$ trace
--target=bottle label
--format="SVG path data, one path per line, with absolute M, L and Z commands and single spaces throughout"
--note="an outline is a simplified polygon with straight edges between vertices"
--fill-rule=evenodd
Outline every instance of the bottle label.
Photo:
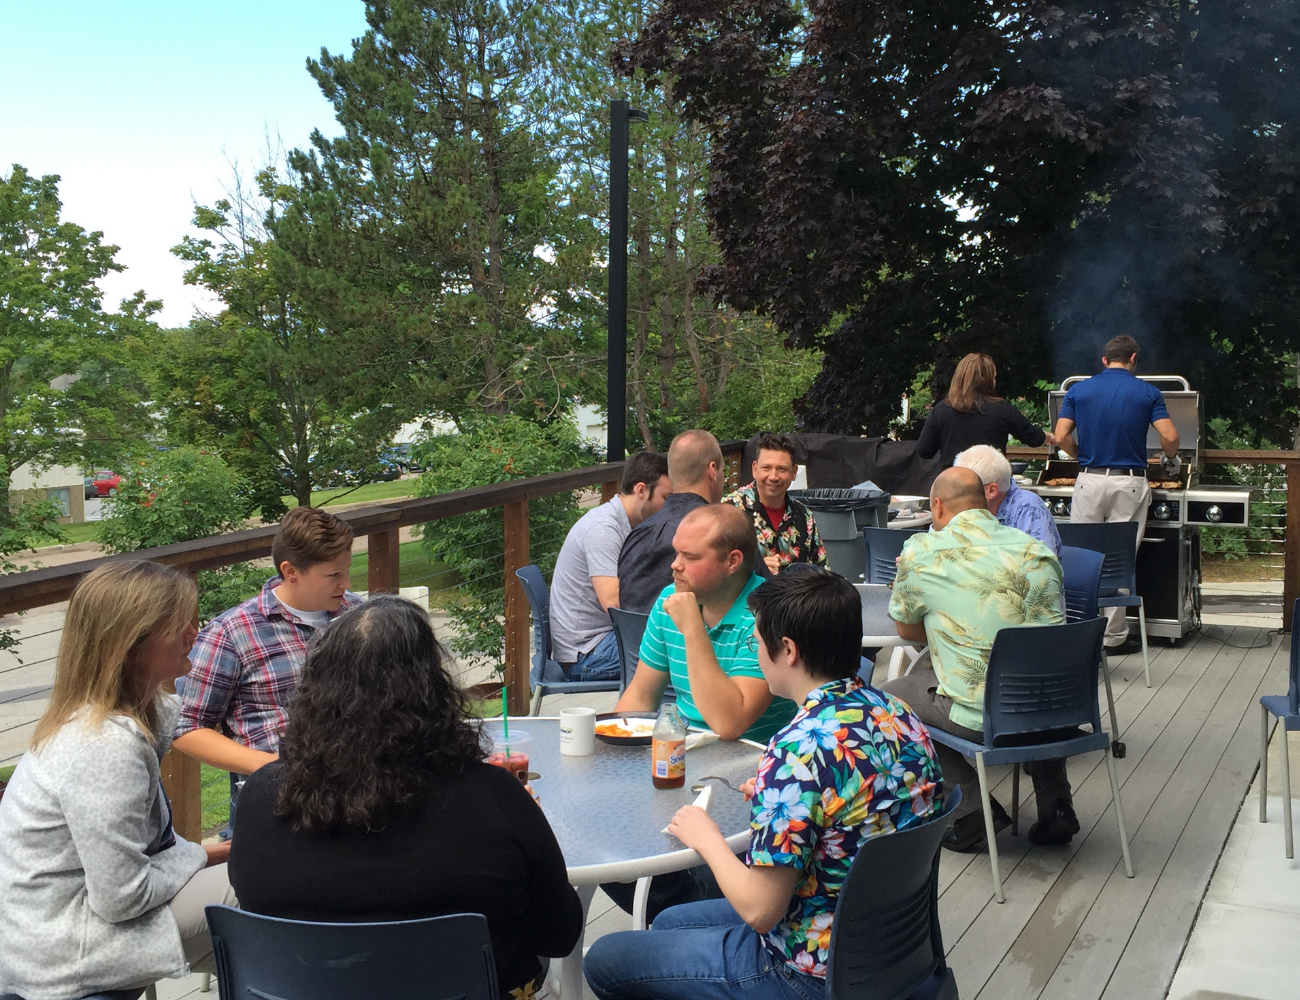
M 685 740 L 654 740 L 652 750 L 653 758 L 654 776 L 661 779 L 672 779 L 685 776 Z

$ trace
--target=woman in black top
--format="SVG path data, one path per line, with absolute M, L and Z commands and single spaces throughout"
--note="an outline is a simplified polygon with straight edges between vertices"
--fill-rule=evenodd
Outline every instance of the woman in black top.
M 575 946 L 584 921 L 580 901 L 567 879 L 565 861 L 545 817 L 524 786 L 509 772 L 484 762 L 478 726 L 467 718 L 465 698 L 444 667 L 442 651 L 423 611 L 412 603 L 392 596 L 379 596 L 340 617 L 311 644 L 278 759 L 250 775 L 241 794 L 229 865 L 230 879 L 243 909 L 268 915 L 314 921 L 386 921 L 475 911 L 488 919 L 502 998 L 533 995 L 543 967 L 537 956 L 563 956 Z
M 937 403 L 926 420 L 917 443 L 916 455 L 924 460 L 940 453 L 944 467 L 950 467 L 959 453 L 977 444 L 987 444 L 1005 452 L 1009 437 L 1014 437 L 1030 447 L 1055 444 L 1054 436 L 1037 427 L 1014 406 L 996 394 L 996 366 L 990 356 L 971 352 L 960 361 L 952 378 L 946 399 Z

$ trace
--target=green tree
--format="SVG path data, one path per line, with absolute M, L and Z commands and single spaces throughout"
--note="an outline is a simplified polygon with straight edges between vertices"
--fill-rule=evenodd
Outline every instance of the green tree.
M 226 308 L 214 318 L 195 319 L 187 329 L 168 331 L 157 337 L 150 377 L 170 439 L 216 449 L 249 480 L 251 492 L 265 517 L 273 518 L 283 511 L 282 494 L 294 496 L 299 504 L 309 504 L 312 491 L 341 481 L 366 482 L 377 470 L 378 453 L 410 414 L 408 378 L 393 361 L 393 346 L 346 325 L 332 325 L 319 288 L 312 286 L 268 232 L 296 192 L 269 168 L 259 173 L 252 191 L 237 177 L 229 198 L 196 210 L 194 224 L 204 235 L 187 237 L 173 251 L 191 266 L 185 280 L 219 294 Z
M 98 540 L 109 552 L 118 553 L 181 542 L 241 529 L 253 506 L 246 479 L 217 456 L 186 446 L 157 453 L 146 460 L 133 463 L 124 475 L 115 495 L 105 499 L 106 515 L 98 527 Z M 217 570 L 198 572 L 200 617 L 204 622 L 256 592 L 267 571 L 253 569 L 250 564 L 240 563 Z
M 596 458 L 580 441 L 572 421 L 560 419 L 544 426 L 519 417 L 483 415 L 466 420 L 462 433 L 434 437 L 417 448 L 417 455 L 426 469 L 419 482 L 418 493 L 426 496 L 592 465 Z M 434 521 L 422 527 L 425 547 L 431 559 L 455 569 L 461 578 L 456 601 L 447 608 L 455 629 L 449 645 L 458 655 L 490 659 L 499 671 L 504 668 L 504 513 L 500 507 Z M 566 534 L 580 514 L 575 492 L 529 500 L 530 559 L 549 577 Z

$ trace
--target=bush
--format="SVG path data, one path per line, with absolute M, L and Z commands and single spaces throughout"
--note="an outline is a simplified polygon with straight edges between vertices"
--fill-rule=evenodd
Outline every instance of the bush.
M 789 433 L 797 430 L 792 402 L 806 392 L 823 366 L 821 351 L 787 349 L 777 343 L 763 347 L 755 363 L 733 372 L 726 385 L 707 413 L 698 416 L 699 426 L 709 430 L 720 440 L 746 439 L 758 431 Z
M 187 446 L 162 452 L 138 464 L 128 475 L 124 473 L 116 495 L 105 499 L 105 518 L 99 525 L 98 540 L 111 552 L 118 553 L 181 542 L 240 529 L 256 501 L 249 495 L 245 478 L 225 464 L 221 457 Z M 201 571 L 197 576 L 201 621 L 206 621 L 254 593 L 268 573 L 244 562 L 220 569 Z
M 0 507 L 0 575 L 7 575 L 18 571 L 18 566 L 8 557 L 33 548 L 39 542 L 59 543 L 66 538 L 59 523 L 60 511 L 56 503 L 48 500 L 29 500 L 11 507 L 8 502 Z M 0 651 L 12 650 L 21 643 L 16 629 L 4 628 L 0 630 Z
M 575 425 L 564 419 L 543 426 L 515 416 L 482 416 L 465 425 L 460 434 L 433 437 L 415 448 L 417 461 L 427 470 L 419 480 L 417 494 L 427 496 L 586 466 L 598 461 L 594 453 L 580 441 Z M 504 670 L 504 511 L 500 507 L 431 522 L 423 527 L 424 545 L 431 559 L 455 569 L 461 578 L 458 598 L 447 609 L 457 631 L 448 644 L 457 655 L 492 659 L 499 673 Z M 549 577 L 566 534 L 580 515 L 575 492 L 529 500 L 530 558 Z

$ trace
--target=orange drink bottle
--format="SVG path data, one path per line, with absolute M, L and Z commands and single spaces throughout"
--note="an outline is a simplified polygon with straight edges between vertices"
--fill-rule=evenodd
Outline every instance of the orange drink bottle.
M 687 728 L 675 703 L 663 706 L 656 722 L 652 736 L 652 779 L 654 787 L 661 789 L 672 789 L 684 787 L 686 767 L 685 757 Z

